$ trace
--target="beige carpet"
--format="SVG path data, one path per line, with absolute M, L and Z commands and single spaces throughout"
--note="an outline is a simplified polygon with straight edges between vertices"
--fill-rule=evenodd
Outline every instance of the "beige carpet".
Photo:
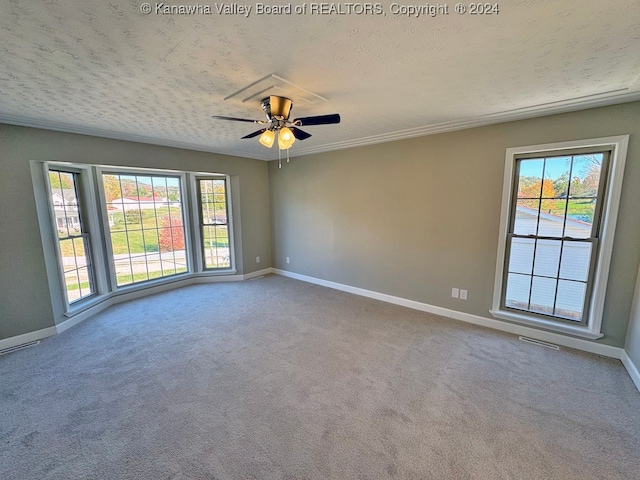
M 0 357 L 0 479 L 353 479 L 640 479 L 640 396 L 619 361 L 568 350 L 556 351 L 520 342 L 516 337 L 388 304 L 276 276 L 244 282 L 193 286 L 115 306 L 74 328 L 35 347 Z

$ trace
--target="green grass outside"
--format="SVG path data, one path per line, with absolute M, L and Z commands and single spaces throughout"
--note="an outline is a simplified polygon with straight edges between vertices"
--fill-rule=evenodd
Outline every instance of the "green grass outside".
M 570 199 L 568 204 L 567 213 L 568 217 L 575 218 L 585 221 L 591 222 L 593 218 L 596 203 L 588 199 L 582 200 L 572 200 Z M 549 213 L 563 217 L 567 204 L 565 200 L 542 200 L 541 210 L 546 213 Z M 525 200 L 521 202 L 527 207 L 537 209 L 537 202 Z
M 113 224 L 110 229 L 112 249 L 114 254 L 127 254 L 154 253 L 159 251 L 158 229 L 164 227 L 163 218 L 171 216 L 172 221 L 181 221 L 182 219 L 180 208 L 174 207 L 162 207 L 154 211 L 150 209 L 140 211 L 133 211 L 125 213 L 121 212 L 113 212 L 109 214 L 110 220 Z
M 134 274 L 132 283 L 132 278 L 131 274 L 117 275 L 117 284 L 120 286 L 127 284 L 148 280 L 150 280 L 163 277 L 162 272 L 160 271 L 149 272 L 148 278 L 146 272 Z M 82 282 L 80 285 L 76 283 L 66 285 L 67 291 L 74 291 L 80 288 L 87 289 L 89 288 L 89 282 Z M 177 267 L 175 270 L 175 274 L 187 272 L 187 267 Z M 173 269 L 164 275 L 166 277 L 174 274 Z
M 205 248 L 210 247 L 218 247 L 229 248 L 228 227 L 226 226 L 206 226 L 203 231 L 203 243 Z
M 117 275 L 117 285 L 122 286 L 128 284 L 135 283 L 158 278 L 163 278 L 162 271 L 151 271 L 147 277 L 147 272 L 138 273 L 131 275 L 132 274 Z M 175 268 L 175 274 L 173 269 L 166 271 L 164 277 L 170 276 L 176 274 L 188 272 L 186 266 L 185 266 Z

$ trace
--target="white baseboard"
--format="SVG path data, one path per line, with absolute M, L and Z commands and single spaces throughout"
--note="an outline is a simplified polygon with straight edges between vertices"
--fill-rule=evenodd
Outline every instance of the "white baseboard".
M 273 269 L 273 273 L 287 277 L 335 289 L 426 312 L 477 325 L 528 337 L 559 345 L 605 356 L 618 359 L 622 359 L 623 349 L 586 340 L 515 324 L 508 323 L 498 320 L 479 316 L 402 298 L 347 285 L 299 274 L 279 269 Z
M 55 326 L 0 340 L 0 350 L 42 339 L 62 332 L 78 324 L 112 305 L 137 298 L 193 284 L 209 283 L 247 280 L 272 273 L 334 289 L 418 310 L 477 325 L 528 337 L 621 360 L 636 386 L 640 389 L 640 375 L 637 368 L 623 349 L 585 340 L 492 319 L 385 294 L 274 268 L 266 268 L 261 270 L 241 275 L 213 276 L 193 276 L 178 281 L 141 290 L 114 295 Z
M 47 327 L 47 328 L 15 336 L 0 340 L 0 350 L 14 347 L 25 344 L 31 342 L 43 339 L 56 334 L 56 327 Z
M 274 273 L 274 269 L 270 267 L 264 269 L 253 272 L 243 275 L 243 280 L 248 280 L 254 278 L 260 277 L 269 274 Z
M 273 273 L 273 269 L 270 267 L 264 269 L 252 272 L 246 274 L 228 275 L 209 275 L 195 276 L 191 283 L 215 283 L 220 282 L 243 281 Z
M 639 392 L 640 392 L 640 372 L 637 366 L 633 362 L 626 352 L 627 351 L 623 351 L 621 360 L 626 369 Z

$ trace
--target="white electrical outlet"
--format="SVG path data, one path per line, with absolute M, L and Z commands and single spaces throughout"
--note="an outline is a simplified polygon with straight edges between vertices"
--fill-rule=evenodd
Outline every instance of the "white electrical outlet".
M 286 257 L 286 263 L 289 264 L 290 262 L 290 258 L 288 257 Z
M 256 263 L 260 263 L 261 262 L 261 258 L 260 256 L 256 256 Z
M 460 290 L 460 294 L 459 298 L 463 300 L 467 300 L 467 290 Z
M 452 288 L 451 292 L 451 296 L 454 298 L 459 298 L 459 293 L 460 293 L 458 288 Z

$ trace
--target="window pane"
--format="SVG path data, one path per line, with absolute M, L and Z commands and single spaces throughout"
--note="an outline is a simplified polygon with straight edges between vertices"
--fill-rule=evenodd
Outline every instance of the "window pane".
M 135 176 L 129 175 L 119 175 L 118 178 L 119 178 L 121 193 L 121 200 L 124 200 L 124 205 L 134 206 L 138 199 L 137 191 L 136 182 Z
M 515 219 L 514 224 L 514 233 L 520 235 L 535 235 L 537 231 L 539 200 L 518 200 L 517 202 Z
M 126 230 L 141 229 L 141 223 L 142 219 L 141 212 L 136 204 L 132 203 L 129 203 L 125 205 L 124 217 L 125 219 L 125 226 Z
M 597 196 L 603 160 L 604 156 L 602 153 L 574 156 L 571 187 L 570 198 L 580 197 L 583 198 L 594 198 Z
M 124 213 L 121 208 L 121 205 L 117 204 L 107 204 L 107 215 L 109 226 L 110 231 L 125 231 L 125 224 Z
M 117 200 L 121 200 L 123 195 L 122 194 L 120 180 L 119 176 L 115 175 L 103 175 L 103 179 L 104 191 L 107 204 L 111 204 L 113 202 Z M 119 211 L 122 211 L 122 202 L 120 201 L 113 205 L 113 208 Z
M 528 307 L 531 282 L 531 276 L 527 275 L 514 274 L 510 273 L 508 277 L 506 293 L 506 299 L 505 304 L 509 307 L 523 309 L 527 309 Z
M 172 256 L 168 256 L 166 254 L 162 256 L 162 269 L 164 273 L 165 277 L 167 275 L 172 275 L 176 273 L 175 268 L 175 264 Z
M 90 282 L 89 271 L 87 267 L 83 267 L 78 270 L 78 275 L 80 283 L 80 296 L 83 297 L 89 295 L 91 292 L 91 286 Z
M 542 200 L 541 212 L 538 230 L 538 236 L 545 236 L 562 237 L 564 222 L 564 216 L 566 205 L 566 199 L 561 199 L 559 200 Z
M 154 200 L 161 200 L 163 196 L 154 197 L 153 192 L 153 188 L 152 181 L 151 177 L 145 176 L 136 176 L 136 192 L 138 196 L 139 201 L 143 208 L 147 208 L 149 204 L 152 209 Z
M 69 303 L 76 301 L 82 298 L 79 283 L 78 275 L 77 270 L 73 270 L 64 274 L 65 283 L 65 287 L 67 294 L 67 299 Z
M 575 282 L 571 281 L 559 280 L 556 304 L 556 310 L 554 314 L 567 318 L 578 321 L 582 320 L 583 309 L 586 289 L 586 284 L 581 282 Z
M 67 238 L 58 242 L 59 250 L 61 255 L 63 272 L 71 271 L 77 268 L 76 257 L 74 249 L 73 238 Z
M 591 236 L 592 226 L 596 204 L 595 199 L 570 199 L 568 202 L 568 207 L 565 231 L 565 236 L 576 238 L 588 238 Z
M 143 234 L 141 230 L 130 230 L 126 232 L 128 240 L 129 248 L 129 253 L 132 255 L 138 255 L 144 253 L 144 245 Z
M 157 278 L 162 276 L 162 271 L 160 259 L 160 253 L 147 253 L 144 258 L 146 263 L 147 270 L 149 274 L 149 278 Z
M 120 286 L 130 284 L 133 282 L 133 276 L 130 274 L 122 272 L 122 273 L 117 272 L 117 285 Z
M 571 156 L 563 156 L 561 157 L 554 157 L 545 159 L 544 174 L 544 185 L 542 197 L 545 198 L 566 198 L 571 166 Z
M 553 314 L 553 310 L 555 297 L 555 293 L 557 280 L 540 277 L 533 277 L 532 283 L 530 305 L 530 310 L 536 312 L 549 315 Z
M 588 242 L 579 242 L 563 241 L 562 256 L 560 271 L 560 278 L 585 282 L 587 281 L 591 258 L 591 253 L 592 245 Z
M 528 274 L 532 274 L 534 248 L 535 240 L 531 239 L 513 238 L 511 244 L 511 249 L 509 261 L 509 272 Z
M 170 209 L 170 213 L 171 225 L 174 226 L 182 226 L 182 212 L 180 208 L 172 206 Z
M 159 252 L 159 238 L 157 229 L 152 229 L 154 230 L 149 229 L 144 231 L 144 249 L 146 253 L 155 252 Z
M 537 240 L 535 255 L 534 275 L 553 277 L 557 277 L 559 268 L 561 245 L 561 241 L 551 240 Z
M 205 258 L 205 262 L 206 268 L 226 268 L 230 266 L 229 254 L 228 231 L 226 226 L 203 226 L 203 239 Z
M 175 254 L 184 260 L 185 269 L 186 261 L 182 207 L 180 199 L 180 180 L 176 177 L 102 174 L 107 200 L 111 197 L 111 203 L 107 205 L 107 212 L 113 211 L 110 221 L 111 242 L 113 249 L 117 286 L 140 282 L 175 274 Z M 109 187 L 112 192 L 108 196 L 106 192 Z
M 540 184 L 542 180 L 543 168 L 543 159 L 528 159 L 520 161 L 519 166 L 518 190 L 517 197 L 520 198 L 532 198 L 536 199 L 540 197 Z
M 110 236 L 111 236 L 112 249 L 115 256 L 123 254 L 128 254 L 129 253 L 127 240 L 127 236 L 126 232 L 112 232 Z

